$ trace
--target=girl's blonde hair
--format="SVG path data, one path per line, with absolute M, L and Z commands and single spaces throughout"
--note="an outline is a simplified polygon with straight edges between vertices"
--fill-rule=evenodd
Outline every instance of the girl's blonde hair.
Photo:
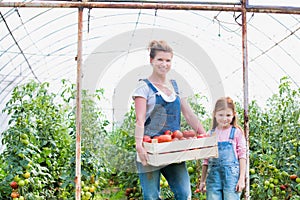
M 236 112 L 236 108 L 233 100 L 229 97 L 223 97 L 219 99 L 218 99 L 215 105 L 213 112 L 213 122 L 212 127 L 214 130 L 217 126 L 217 122 L 215 116 L 216 112 L 227 109 L 227 108 L 232 109 L 234 116 L 230 124 L 235 127 L 241 129 L 242 133 L 243 131 L 243 130 L 238 124 L 238 118 Z
M 161 40 L 161 41 L 154 40 L 150 42 L 148 48 L 150 52 L 150 57 L 153 58 L 156 56 L 157 51 L 162 51 L 171 53 L 173 56 L 173 51 L 171 47 L 168 45 L 166 41 Z

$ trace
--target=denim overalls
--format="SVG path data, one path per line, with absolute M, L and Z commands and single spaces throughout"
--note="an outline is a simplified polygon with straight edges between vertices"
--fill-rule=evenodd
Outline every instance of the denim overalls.
M 144 80 L 151 89 L 155 92 L 156 96 L 156 101 L 155 106 L 149 117 L 147 119 L 144 125 L 145 129 L 145 135 L 148 135 L 152 137 L 158 135 L 162 135 L 166 130 L 170 130 L 172 131 L 181 129 L 180 128 L 180 99 L 178 95 L 178 88 L 176 82 L 173 80 L 171 80 L 173 86 L 176 93 L 176 98 L 174 102 L 166 102 L 158 92 L 158 90 L 152 85 L 148 79 Z
M 159 200 L 160 190 L 160 177 L 162 173 L 167 180 L 171 189 L 173 192 L 176 200 L 186 200 L 191 199 L 191 190 L 189 174 L 188 174 L 185 162 L 180 163 L 176 163 L 165 166 L 158 167 L 150 166 L 144 166 L 139 162 L 137 162 L 137 167 L 139 174 L 143 195 L 143 200 Z M 172 131 L 180 129 L 180 117 L 181 113 L 180 104 L 180 99 L 178 95 L 178 88 L 175 80 L 171 80 L 172 84 L 177 95 L 175 101 L 171 102 L 166 102 L 158 92 L 158 91 L 152 84 L 148 79 L 144 79 L 148 86 L 155 92 L 156 96 L 156 102 L 153 110 L 148 118 L 145 123 L 145 130 L 144 134 L 152 137 L 158 135 L 162 135 L 167 129 Z
M 231 141 L 234 139 L 235 129 L 237 128 L 232 127 L 229 138 L 229 141 L 222 142 L 218 142 L 218 151 L 219 155 L 218 158 L 210 158 L 208 166 L 208 174 L 206 182 L 207 196 L 207 200 L 239 200 L 241 194 L 240 192 L 236 192 L 235 188 L 239 178 L 239 162 L 235 155 L 234 148 Z

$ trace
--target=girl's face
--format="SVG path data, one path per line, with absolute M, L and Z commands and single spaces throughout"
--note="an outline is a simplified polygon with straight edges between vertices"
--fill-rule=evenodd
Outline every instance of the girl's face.
M 168 52 L 161 51 L 157 51 L 156 56 L 154 58 L 150 58 L 150 61 L 153 67 L 154 72 L 157 74 L 162 75 L 166 75 L 170 70 L 171 69 L 172 53 Z
M 232 109 L 228 108 L 227 109 L 221 110 L 216 112 L 215 114 L 215 118 L 218 125 L 218 128 L 226 128 L 230 126 L 230 124 L 232 121 L 235 114 Z

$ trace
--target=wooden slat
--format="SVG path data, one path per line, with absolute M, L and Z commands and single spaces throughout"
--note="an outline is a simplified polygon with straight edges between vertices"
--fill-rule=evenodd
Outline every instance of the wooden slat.
M 215 136 L 205 138 L 191 139 L 175 141 L 171 142 L 161 143 L 143 143 L 148 152 L 148 158 L 149 156 L 148 164 L 154 166 L 159 166 L 191 160 L 203 159 L 213 157 L 218 157 L 217 135 L 213 135 Z M 137 161 L 141 162 L 138 155 L 137 156 Z
M 154 154 L 157 153 L 161 153 L 170 152 L 179 151 L 197 148 L 203 148 L 217 145 L 217 139 L 216 135 L 211 137 L 202 138 L 192 139 L 180 140 L 176 141 L 161 143 L 144 143 L 144 146 L 148 153 Z

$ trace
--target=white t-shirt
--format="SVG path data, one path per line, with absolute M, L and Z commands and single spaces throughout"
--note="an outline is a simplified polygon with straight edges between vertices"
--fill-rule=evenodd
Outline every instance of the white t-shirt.
M 147 99 L 147 104 L 146 119 L 148 118 L 155 105 L 156 99 L 156 97 L 154 91 L 149 87 L 145 81 L 139 81 L 135 90 L 132 96 L 133 98 L 133 99 L 138 96 Z M 173 93 L 169 96 L 164 93 L 157 87 L 153 84 L 152 84 L 157 90 L 164 100 L 168 102 L 172 102 L 176 99 L 176 95 L 177 95 L 173 89 Z M 179 93 L 179 97 L 181 98 L 183 98 L 188 97 L 179 89 L 181 88 L 180 85 L 179 86 L 177 82 Z

